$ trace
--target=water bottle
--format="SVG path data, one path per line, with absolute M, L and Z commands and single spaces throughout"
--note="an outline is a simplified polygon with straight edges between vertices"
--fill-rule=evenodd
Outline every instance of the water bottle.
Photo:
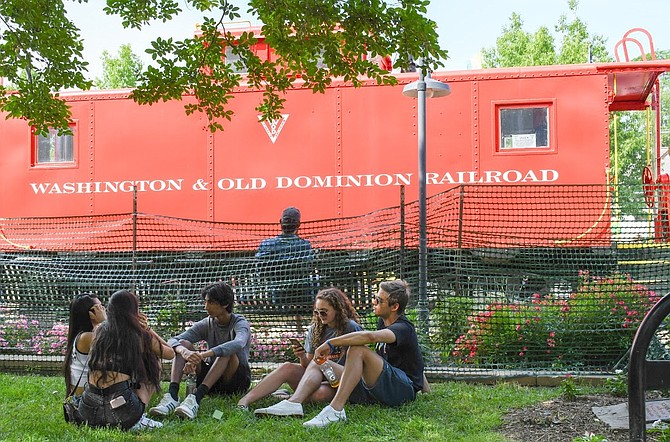
M 334 371 L 332 365 L 328 360 L 324 358 L 325 359 L 317 359 L 316 362 L 321 370 L 326 379 L 333 388 L 337 388 L 340 382 L 338 377 Z
M 197 390 L 196 384 L 196 380 L 194 375 L 188 375 L 186 378 L 186 393 L 187 397 L 190 394 L 195 394 L 196 388 Z

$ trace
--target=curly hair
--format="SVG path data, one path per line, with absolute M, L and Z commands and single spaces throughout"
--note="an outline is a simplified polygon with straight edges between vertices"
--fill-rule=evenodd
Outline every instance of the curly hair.
M 330 287 L 319 291 L 316 296 L 316 300 L 320 299 L 326 301 L 336 311 L 335 322 L 335 328 L 337 332 L 337 336 L 344 334 L 349 320 L 353 320 L 360 324 L 359 318 L 350 300 L 341 290 L 334 287 Z M 313 326 L 312 343 L 313 348 L 318 347 L 323 341 L 323 334 L 326 327 L 319 318 L 319 314 L 314 312 L 312 322 Z
M 153 336 L 141 324 L 139 320 L 139 302 L 136 295 L 126 290 L 119 290 L 112 295 L 109 301 L 107 309 L 107 320 L 100 325 L 96 330 L 90 353 L 89 367 L 91 371 L 99 371 L 101 375 L 101 380 L 106 383 L 111 380 L 111 372 L 122 372 L 128 374 L 133 382 L 146 383 L 152 385 L 160 391 L 160 360 L 152 351 L 152 344 Z
M 79 334 L 85 332 L 91 332 L 94 327 L 89 315 L 90 310 L 95 303 L 97 295 L 90 293 L 86 293 L 78 295 L 70 301 L 69 310 L 68 335 L 65 358 L 64 357 L 63 371 L 66 387 L 66 392 L 69 391 L 72 382 L 70 369 L 72 354 L 74 350 L 74 341 Z

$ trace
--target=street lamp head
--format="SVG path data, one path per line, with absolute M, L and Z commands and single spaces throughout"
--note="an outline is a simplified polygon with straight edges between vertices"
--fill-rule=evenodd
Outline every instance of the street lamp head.
M 421 82 L 425 88 L 425 94 L 426 98 L 438 98 L 448 96 L 451 92 L 449 85 L 440 81 L 428 77 L 423 80 L 418 80 L 408 84 L 403 89 L 403 95 L 412 98 L 417 98 Z

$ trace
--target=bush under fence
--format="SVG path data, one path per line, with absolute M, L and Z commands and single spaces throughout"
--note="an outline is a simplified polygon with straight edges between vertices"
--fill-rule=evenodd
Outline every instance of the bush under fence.
M 625 219 L 620 213 L 613 188 L 596 186 L 460 186 L 428 199 L 428 241 L 427 322 L 418 322 L 416 289 L 407 315 L 417 324 L 428 370 L 436 377 L 484 372 L 493 377 L 513 373 L 580 372 L 605 374 L 624 366 L 634 332 L 647 311 L 670 287 L 670 247 L 656 233 L 653 210 L 648 209 L 640 192 L 628 191 L 639 198 L 639 205 L 627 200 Z M 153 328 L 164 337 L 174 335 L 204 315 L 199 289 L 219 279 L 232 285 L 236 294 L 236 311 L 248 316 L 253 328 L 252 362 L 259 364 L 290 359 L 288 337 L 302 337 L 312 318 L 312 300 L 321 287 L 338 286 L 351 298 L 366 328 L 374 328 L 371 301 L 381 280 L 403 278 L 418 288 L 417 205 L 409 204 L 402 210 L 393 207 L 354 218 L 303 222 L 299 234 L 310 241 L 315 253 L 305 262 L 284 258 L 261 262 L 253 256 L 260 241 L 277 234 L 278 225 L 214 223 L 135 213 L 93 217 L 0 220 L 0 370 L 16 370 L 22 360 L 35 371 L 52 371 L 64 349 L 68 301 L 78 293 L 94 292 L 105 302 L 114 291 L 124 288 L 136 291 Z M 664 327 L 657 338 L 656 352 L 666 354 Z

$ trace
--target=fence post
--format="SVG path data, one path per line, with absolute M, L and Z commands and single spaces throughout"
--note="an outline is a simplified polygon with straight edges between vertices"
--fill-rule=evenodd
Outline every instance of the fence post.
M 461 279 L 460 273 L 462 266 L 462 243 L 463 221 L 464 193 L 464 186 L 462 183 L 459 187 L 459 198 L 458 221 L 457 248 L 457 258 L 455 276 L 455 285 L 457 293 L 460 297 L 462 294 L 460 279 Z
M 405 185 L 401 185 L 400 188 L 400 242 L 399 255 L 400 279 L 405 279 L 405 231 L 406 227 L 405 222 Z
M 133 185 L 133 200 L 132 223 L 132 291 L 136 293 L 137 283 L 136 279 L 137 269 L 137 186 Z

